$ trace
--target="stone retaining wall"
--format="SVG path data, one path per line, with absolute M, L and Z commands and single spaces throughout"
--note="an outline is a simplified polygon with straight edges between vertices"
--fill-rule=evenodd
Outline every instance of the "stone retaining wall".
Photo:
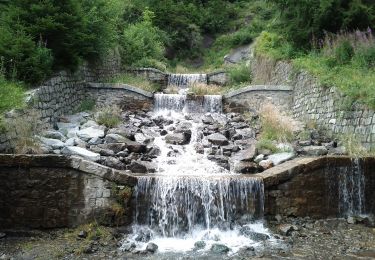
M 116 105 L 125 110 L 129 110 L 150 109 L 153 104 L 153 93 L 148 92 L 132 86 L 124 84 L 96 83 L 88 83 L 86 87 L 86 94 L 88 99 L 92 99 L 96 100 L 97 106 L 101 106 Z
M 69 158 L 53 155 L 30 156 L 22 155 L 0 155 L 0 228 L 48 228 L 71 227 L 94 220 L 104 224 L 122 224 L 131 222 L 131 211 L 127 202 L 123 204 L 125 212 L 124 216 L 118 216 L 113 212 L 112 207 L 116 201 L 116 190 L 134 186 L 137 180 L 121 172 L 78 158 Z
M 217 71 L 219 72 L 215 72 L 207 74 L 208 82 L 208 84 L 212 84 L 216 85 L 223 86 L 227 84 L 228 84 L 229 80 L 227 73 L 224 71 Z
M 157 69 L 151 68 L 140 68 L 136 69 L 132 69 L 127 71 L 137 76 L 141 76 L 145 78 L 154 83 L 158 84 L 163 87 L 166 87 L 168 83 L 168 73 L 163 72 Z
M 292 95 L 293 92 L 291 87 L 285 86 L 276 86 L 258 85 L 256 86 L 251 86 L 234 91 L 227 94 L 223 97 L 224 104 L 224 108 L 225 112 L 245 112 L 250 110 L 254 110 L 258 111 L 264 103 L 271 103 L 284 110 L 288 110 L 292 103 L 293 98 Z
M 365 147 L 370 148 L 374 146 L 375 138 L 375 111 L 357 102 L 353 103 L 349 98 L 344 96 L 336 87 L 328 87 L 322 86 L 316 78 L 304 71 L 296 71 L 290 63 L 283 61 L 275 61 L 271 59 L 262 57 L 256 57 L 252 62 L 252 72 L 254 81 L 262 84 L 285 85 L 293 86 L 293 99 L 291 107 L 288 111 L 297 119 L 307 122 L 312 121 L 322 128 L 333 134 L 346 134 L 350 135 L 354 134 L 362 143 Z
M 365 202 L 365 212 L 375 214 L 375 195 L 373 192 L 375 188 L 375 158 L 364 158 L 355 162 L 354 159 L 346 157 L 322 157 L 318 158 L 299 158 L 275 167 L 254 176 L 263 178 L 265 189 L 265 215 L 276 215 L 301 217 L 308 216 L 316 218 L 335 217 L 343 217 L 345 204 L 343 200 L 343 185 L 339 185 L 345 182 L 346 175 L 351 176 L 357 170 L 361 170 L 364 176 L 365 192 L 364 200 Z M 358 193 L 355 189 L 354 196 Z

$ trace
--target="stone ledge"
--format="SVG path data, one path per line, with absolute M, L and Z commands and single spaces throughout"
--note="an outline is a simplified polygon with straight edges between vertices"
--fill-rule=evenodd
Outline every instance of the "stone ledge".
M 139 94 L 148 98 L 153 98 L 153 93 L 146 91 L 130 85 L 119 83 L 94 83 L 90 82 L 92 83 L 87 83 L 87 88 L 100 89 L 114 89 L 119 90 L 117 89 L 125 90 Z
M 297 175 L 302 174 L 308 173 L 313 171 L 319 169 L 327 168 L 327 166 L 334 166 L 338 167 L 343 166 L 347 166 L 351 164 L 353 160 L 353 158 L 345 156 L 325 156 L 327 157 L 304 158 L 297 158 L 274 167 L 263 172 L 251 176 L 263 178 L 265 188 L 277 185 L 287 181 L 291 179 Z M 371 157 L 364 158 L 366 160 L 375 160 Z
M 135 69 L 129 69 L 126 71 L 134 72 L 138 72 L 149 71 L 165 75 L 168 75 L 168 73 L 166 73 L 160 70 L 153 68 L 139 68 Z
M 30 168 L 35 167 L 58 168 L 74 169 L 88 174 L 91 174 L 109 181 L 115 182 L 119 184 L 124 184 L 132 186 L 136 186 L 137 179 L 133 176 L 128 174 L 123 171 L 113 169 L 90 161 L 85 160 L 79 157 L 74 156 L 70 157 L 59 155 L 26 155 L 4 154 L 0 154 L 0 167 L 9 167 Z
M 254 86 L 250 86 L 242 88 L 238 90 L 233 91 L 224 95 L 223 97 L 227 99 L 230 98 L 249 92 L 266 91 L 272 91 L 287 92 L 291 92 L 293 91 L 293 87 L 289 86 L 285 86 L 279 85 L 281 86 L 275 85 L 252 85 Z

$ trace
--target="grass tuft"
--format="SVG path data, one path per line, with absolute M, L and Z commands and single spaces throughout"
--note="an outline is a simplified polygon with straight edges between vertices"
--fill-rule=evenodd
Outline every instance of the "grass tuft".
M 97 112 L 95 116 L 95 119 L 97 123 L 101 125 L 105 125 L 107 127 L 111 128 L 115 127 L 121 123 L 121 110 L 118 106 L 114 105 L 110 106 L 106 106 L 97 108 Z

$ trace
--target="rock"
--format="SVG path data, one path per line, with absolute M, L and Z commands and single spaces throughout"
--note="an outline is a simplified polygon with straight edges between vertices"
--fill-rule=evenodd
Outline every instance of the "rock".
M 113 152 L 116 154 L 122 151 L 126 148 L 126 144 L 124 143 L 108 143 L 106 144 L 100 144 L 96 146 L 103 149 L 114 151 Z
M 117 169 L 120 170 L 124 170 L 126 169 L 126 165 L 121 162 L 118 158 L 112 157 L 105 157 L 107 158 L 102 158 L 102 164 L 111 168 Z
M 350 224 L 355 224 L 356 222 L 355 218 L 351 216 L 350 215 L 347 219 L 347 223 Z
M 263 168 L 265 170 L 272 168 L 274 165 L 272 161 L 270 160 L 263 160 L 259 162 L 259 166 Z
M 234 160 L 241 161 L 246 161 L 248 162 L 253 160 L 256 155 L 257 152 L 255 142 L 254 144 L 247 148 L 243 150 L 241 150 L 233 156 Z
M 236 163 L 234 168 L 235 172 L 245 174 L 252 174 L 257 173 L 260 171 L 260 167 L 256 163 L 252 162 L 239 162 L 237 163 Z
M 206 115 L 202 118 L 202 122 L 205 124 L 213 124 L 215 121 L 213 117 L 211 116 L 213 115 L 208 114 L 210 115 Z
M 255 138 L 255 133 L 253 129 L 249 128 L 245 128 L 243 129 L 236 129 L 236 133 L 233 137 L 234 140 L 245 139 L 251 139 Z
M 147 242 L 151 240 L 152 236 L 152 234 L 150 230 L 146 229 L 140 229 L 137 234 L 135 238 L 135 241 L 142 242 Z
M 121 250 L 126 252 L 130 252 L 134 249 L 136 248 L 136 244 L 134 242 L 131 242 L 124 244 L 121 246 Z
M 95 162 L 100 160 L 100 155 L 96 153 L 94 153 L 83 148 L 71 146 L 67 146 L 62 149 L 61 153 L 67 155 L 77 155 L 82 157 L 85 159 L 90 160 Z
M 254 160 L 254 162 L 259 163 L 263 160 L 264 160 L 264 157 L 266 157 L 262 154 L 258 155 Z
M 213 161 L 214 161 L 220 166 L 228 170 L 229 170 L 230 167 L 229 166 L 228 158 L 224 156 L 220 155 L 210 155 L 206 158 Z
M 99 127 L 92 126 L 81 130 L 77 132 L 77 136 L 81 139 L 85 141 L 88 141 L 93 138 L 103 138 L 105 134 L 103 129 Z
M 282 225 L 278 225 L 277 230 L 278 228 L 279 233 L 284 236 L 290 236 L 293 230 L 294 231 L 298 230 L 298 227 L 297 229 L 294 225 L 286 224 L 280 224 Z
M 68 146 L 75 146 L 75 138 L 73 137 L 74 138 L 70 138 L 66 140 L 65 145 Z
M 208 141 L 212 143 L 213 144 L 217 145 L 224 146 L 229 144 L 228 140 L 224 135 L 217 133 L 213 133 L 215 134 L 212 134 L 208 136 L 207 137 Z
M 100 154 L 102 156 L 114 156 L 115 154 L 116 153 L 111 150 L 108 149 L 104 149 L 97 146 L 90 146 L 90 151 Z
M 302 147 L 302 149 L 300 151 L 302 155 L 311 156 L 320 156 L 327 155 L 328 153 L 328 151 L 326 147 L 322 146 L 305 146 L 307 147 Z
M 200 143 L 196 143 L 194 147 L 196 152 L 196 153 L 200 154 L 204 154 L 204 146 Z
M 5 238 L 6 237 L 6 233 L 2 232 L 0 232 L 0 239 Z
M 172 133 L 174 134 L 169 134 L 165 136 L 165 139 L 166 143 L 177 145 L 184 145 L 189 143 L 190 142 L 190 138 L 183 133 Z
M 157 167 L 154 163 L 145 161 L 141 161 L 137 160 L 138 161 L 134 161 L 129 165 L 128 169 L 132 171 L 134 173 L 151 173 L 156 172 Z
M 148 151 L 148 155 L 156 158 L 158 156 L 161 154 L 161 151 L 159 147 L 155 146 L 154 146 Z
M 80 231 L 78 235 L 79 238 L 86 238 L 88 234 L 86 231 Z
M 195 241 L 194 248 L 195 249 L 197 250 L 202 249 L 206 247 L 206 243 L 203 241 L 197 241 L 196 243 Z
M 138 133 L 134 135 L 135 141 L 140 143 L 147 144 L 148 144 L 154 141 L 155 138 L 151 136 L 146 135 L 142 133 Z
M 136 129 L 128 128 L 112 128 L 114 129 L 110 129 L 107 134 L 117 134 L 134 141 L 135 140 L 134 136 L 136 132 Z
M 157 251 L 158 247 L 156 244 L 152 243 L 148 243 L 146 247 L 146 251 L 147 251 L 151 253 L 155 253 Z
M 298 141 L 298 144 L 301 146 L 310 146 L 312 144 L 311 140 L 306 140 L 304 141 Z
M 52 130 L 48 130 L 44 132 L 43 132 L 42 136 L 49 139 L 56 139 L 64 142 L 66 139 L 66 138 L 61 132 Z
M 147 146 L 143 144 L 134 141 L 130 141 L 128 140 L 125 144 L 129 152 L 140 153 L 145 153 L 147 150 Z
M 67 145 L 63 142 L 57 139 L 49 139 L 51 138 L 40 137 L 40 141 L 47 146 L 52 148 L 53 149 L 60 149 L 66 146 Z
M 213 244 L 211 248 L 211 252 L 217 254 L 225 254 L 229 252 L 230 250 L 226 245 L 220 244 Z
M 246 237 L 247 237 L 256 242 L 263 241 L 270 239 L 269 235 L 261 233 L 256 232 L 252 230 L 249 226 L 245 226 L 240 229 L 240 233 Z
M 87 143 L 77 137 L 78 138 L 74 138 L 74 145 L 82 148 L 86 148 Z
M 287 143 L 280 143 L 276 145 L 277 149 L 281 152 L 294 152 L 294 149 L 292 145 Z
M 130 141 L 129 139 L 120 135 L 116 134 L 107 134 L 104 140 L 105 140 L 106 143 L 127 143 L 125 142 Z
M 92 120 L 88 120 L 88 121 L 83 124 L 82 124 L 81 128 L 83 129 L 84 128 L 95 127 L 99 127 L 99 124 L 96 122 Z
M 273 165 L 278 165 L 286 161 L 293 159 L 295 156 L 295 154 L 293 153 L 283 152 L 285 153 L 279 153 L 270 155 L 268 158 L 268 160 L 272 161 Z
M 103 141 L 102 139 L 98 137 L 95 137 L 93 138 L 88 141 L 88 145 L 97 145 L 102 143 Z

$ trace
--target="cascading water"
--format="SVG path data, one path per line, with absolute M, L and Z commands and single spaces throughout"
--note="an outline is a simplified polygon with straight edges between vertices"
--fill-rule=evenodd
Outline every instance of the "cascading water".
M 168 86 L 176 86 L 179 88 L 187 88 L 192 85 L 196 83 L 200 83 L 207 84 L 207 75 L 205 74 L 169 74 L 168 77 Z
M 353 159 L 352 166 L 342 170 L 339 173 L 338 189 L 339 193 L 339 211 L 342 216 L 347 216 L 360 215 L 365 213 L 365 179 L 364 175 L 363 168 L 359 159 Z
M 264 198 L 263 183 L 261 179 L 237 175 L 222 167 L 217 163 L 208 159 L 209 148 L 204 145 L 202 118 L 207 111 L 216 122 L 225 125 L 225 115 L 220 114 L 222 110 L 221 96 L 213 95 L 190 99 L 188 95 L 176 95 L 156 94 L 155 99 L 155 118 L 161 117 L 171 123 L 166 127 L 168 134 L 179 133 L 188 133 L 190 139 L 187 144 L 179 145 L 168 143 L 165 136 L 156 137 L 153 144 L 160 149 L 160 153 L 154 161 L 158 165 L 156 173 L 139 177 L 134 196 L 135 212 L 133 230 L 133 234 L 124 239 L 122 247 L 129 247 L 129 243 L 135 243 L 140 250 L 150 242 L 157 244 L 160 252 L 192 251 L 197 241 L 204 241 L 205 249 L 210 249 L 211 245 L 217 243 L 223 244 L 231 248 L 233 254 L 242 247 L 250 245 L 254 246 L 261 243 L 249 234 L 261 234 L 270 239 L 268 230 L 264 228 L 262 222 Z

